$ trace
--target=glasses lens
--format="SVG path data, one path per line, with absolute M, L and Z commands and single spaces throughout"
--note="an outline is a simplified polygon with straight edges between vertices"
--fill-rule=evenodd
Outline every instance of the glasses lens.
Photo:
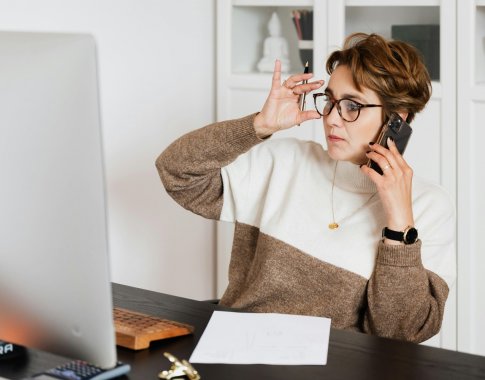
M 360 112 L 360 108 L 359 104 L 351 100 L 347 99 L 342 99 L 340 102 L 340 107 L 343 119 L 350 122 L 355 121 L 358 117 Z
M 332 103 L 330 99 L 327 95 L 323 95 L 315 97 L 315 104 L 317 111 L 321 114 L 325 116 L 329 114 L 332 108 Z

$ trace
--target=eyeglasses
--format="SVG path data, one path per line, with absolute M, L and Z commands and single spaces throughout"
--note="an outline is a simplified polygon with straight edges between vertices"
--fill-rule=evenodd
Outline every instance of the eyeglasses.
M 342 119 L 348 122 L 353 122 L 357 120 L 360 114 L 361 109 L 367 107 L 382 107 L 382 105 L 370 104 L 362 104 L 350 99 L 343 98 L 339 100 L 332 99 L 330 96 L 324 93 L 315 93 L 313 95 L 315 107 L 318 113 L 322 116 L 326 116 L 330 114 L 334 106 L 337 105 L 337 109 L 339 114 Z

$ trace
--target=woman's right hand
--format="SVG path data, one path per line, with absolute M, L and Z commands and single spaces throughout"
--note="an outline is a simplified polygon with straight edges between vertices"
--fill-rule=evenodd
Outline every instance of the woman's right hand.
M 301 84 L 303 80 L 308 80 L 313 77 L 312 73 L 292 75 L 281 84 L 281 62 L 276 59 L 270 92 L 260 113 L 255 117 L 254 126 L 257 136 L 261 138 L 264 138 L 278 131 L 290 128 L 305 121 L 320 118 L 320 116 L 316 110 L 301 111 L 299 107 L 299 97 L 304 94 L 322 87 L 324 82 L 323 80 Z

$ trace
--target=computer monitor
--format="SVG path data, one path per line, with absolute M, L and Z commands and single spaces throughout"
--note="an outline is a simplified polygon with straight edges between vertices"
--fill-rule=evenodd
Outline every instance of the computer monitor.
M 84 360 L 104 368 L 114 367 L 116 361 L 116 352 L 109 265 L 101 132 L 95 42 L 90 35 L 69 34 L 14 32 L 0 32 L 0 334 L 0 340 L 37 348 Z

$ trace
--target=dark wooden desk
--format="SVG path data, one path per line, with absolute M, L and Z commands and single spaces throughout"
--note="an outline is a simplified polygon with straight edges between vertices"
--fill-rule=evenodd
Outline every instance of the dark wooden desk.
M 328 362 L 327 366 L 288 366 L 195 364 L 204 380 L 225 380 L 272 379 L 279 380 L 292 379 L 336 379 L 340 380 L 355 379 L 421 379 L 425 380 L 440 379 L 464 380 L 469 379 L 485 379 L 485 357 L 467 354 L 370 336 L 363 334 L 332 329 L 330 339 Z M 163 356 L 163 352 L 167 351 L 182 359 L 188 359 L 209 320 L 213 310 L 225 310 L 216 305 L 115 284 L 113 284 L 114 305 L 192 324 L 195 328 L 195 335 L 176 338 L 154 343 L 149 349 L 137 352 L 122 348 L 118 348 L 119 359 L 132 365 L 132 372 L 121 379 L 140 380 L 157 379 L 158 372 L 169 367 L 169 363 Z M 18 379 L 65 362 L 66 359 L 36 350 L 29 350 L 27 356 L 13 361 L 0 362 L 0 376 Z

